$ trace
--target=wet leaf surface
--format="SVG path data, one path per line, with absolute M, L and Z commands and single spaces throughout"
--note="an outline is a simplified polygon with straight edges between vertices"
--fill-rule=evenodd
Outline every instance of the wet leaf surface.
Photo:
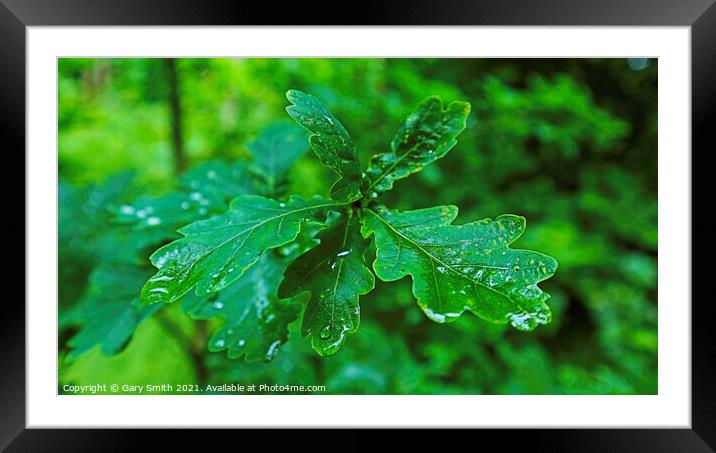
M 332 115 L 325 105 L 316 97 L 296 90 L 289 90 L 286 95 L 291 104 L 286 109 L 290 116 L 297 122 L 313 133 L 309 140 L 311 147 L 321 162 L 340 175 L 341 177 L 331 188 L 331 199 L 342 202 L 351 202 L 361 198 L 361 171 L 357 153 L 348 133 L 338 119 Z
M 234 199 L 229 210 L 222 215 L 190 224 L 179 230 L 185 237 L 160 248 L 151 257 L 151 261 L 160 270 L 143 286 L 141 299 L 143 303 L 173 302 L 195 287 L 198 295 L 219 291 L 235 281 L 257 260 L 263 251 L 289 243 L 295 239 L 304 221 L 314 218 L 330 207 L 335 207 L 337 203 L 319 198 L 305 200 L 294 195 L 286 203 L 258 196 L 247 195 Z
M 366 294 L 374 288 L 374 276 L 366 266 L 364 260 L 364 253 L 370 242 L 361 237 L 357 215 L 345 215 L 328 229 L 318 234 L 320 244 L 300 257 L 289 266 L 279 289 L 279 297 L 294 297 L 306 292 L 311 293 L 302 320 L 302 332 L 304 336 L 310 335 L 313 347 L 322 356 L 335 354 L 345 342 L 346 334 L 356 332 L 360 319 L 359 296 Z
M 445 110 L 439 97 L 429 97 L 422 102 L 414 112 L 410 114 L 398 130 L 391 142 L 392 152 L 374 155 L 366 172 L 367 181 L 364 193 L 369 197 L 374 197 L 379 193 L 392 189 L 394 182 L 420 171 L 426 166 L 443 157 L 457 142 L 456 137 L 466 128 L 466 119 L 470 112 L 470 104 L 466 102 L 451 102 Z
M 215 331 L 209 340 L 208 349 L 213 352 L 225 350 L 229 359 L 234 359 L 244 356 L 247 361 L 270 361 L 276 356 L 280 348 L 288 339 L 288 325 L 297 319 L 300 313 L 300 305 L 291 300 L 278 300 L 277 290 L 290 258 L 269 251 L 262 254 L 256 264 L 250 267 L 240 279 L 213 297 L 199 296 L 191 293 L 182 301 L 182 305 L 189 315 L 195 319 L 223 318 L 224 324 Z
M 377 247 L 377 258 L 373 265 L 376 275 L 386 281 L 394 281 L 409 275 L 413 278 L 413 290 L 419 305 L 430 319 L 441 323 L 455 321 L 466 309 L 489 322 L 502 323 L 508 322 L 515 328 L 525 331 L 533 330 L 537 325 L 550 323 L 551 313 L 547 303 L 549 296 L 536 285 L 553 275 L 557 267 L 556 261 L 550 257 L 533 251 L 514 249 L 509 247 L 525 230 L 525 218 L 512 215 L 505 215 L 464 225 L 451 225 L 459 212 L 455 206 L 440 206 L 432 208 L 403 212 L 382 207 L 367 209 L 362 232 L 367 237 L 374 234 Z

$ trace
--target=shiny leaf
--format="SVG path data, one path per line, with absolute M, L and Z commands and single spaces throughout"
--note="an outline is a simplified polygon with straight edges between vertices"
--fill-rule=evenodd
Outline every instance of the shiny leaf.
M 446 155 L 449 150 L 457 143 L 456 138 L 466 127 L 466 119 L 470 112 L 470 104 L 466 102 L 451 102 L 444 111 L 440 97 L 429 97 L 421 103 L 415 111 L 408 116 L 395 135 L 391 142 L 392 152 L 374 155 L 366 172 L 368 178 L 367 187 L 364 192 L 371 197 L 391 189 L 395 181 L 408 176 L 421 170 L 425 166 Z
M 196 319 L 224 318 L 224 324 L 216 330 L 209 341 L 209 351 L 226 351 L 228 358 L 233 359 L 243 356 L 249 361 L 271 361 L 288 338 L 288 325 L 300 315 L 300 306 L 289 300 L 282 301 L 277 298 L 277 289 L 289 259 L 270 252 L 262 253 L 257 263 L 248 269 L 242 277 L 212 298 L 193 294 L 188 295 L 183 302 L 184 307 L 190 316 Z
M 305 292 L 311 292 L 302 320 L 302 332 L 304 336 L 311 335 L 313 348 L 322 356 L 334 355 L 345 341 L 346 334 L 356 332 L 360 317 L 359 296 L 366 294 L 374 288 L 374 276 L 364 263 L 364 253 L 369 243 L 360 236 L 360 225 L 356 215 L 349 215 L 337 221 L 328 229 L 318 235 L 320 244 L 297 259 L 289 266 L 284 275 L 284 279 L 279 288 L 279 296 L 284 298 L 297 296 Z
M 161 248 L 151 256 L 151 261 L 160 270 L 143 286 L 141 298 L 143 303 L 174 302 L 195 287 L 198 295 L 219 291 L 235 281 L 255 262 L 263 251 L 289 243 L 295 239 L 304 221 L 314 217 L 324 210 L 338 203 L 316 198 L 305 200 L 294 195 L 285 203 L 258 196 L 247 195 L 235 198 L 231 203 L 230 209 L 220 216 L 192 223 L 178 231 L 186 236 Z
M 546 303 L 550 296 L 536 285 L 554 274 L 558 263 L 552 258 L 537 252 L 508 248 L 525 230 L 525 218 L 512 215 L 505 215 L 464 225 L 451 225 L 458 212 L 455 206 L 442 206 L 432 208 L 402 212 L 381 207 L 366 210 L 362 234 L 367 237 L 374 233 L 377 249 L 377 257 L 373 266 L 377 276 L 386 281 L 394 281 L 409 275 L 413 278 L 413 290 L 419 305 L 430 319 L 440 323 L 455 321 L 466 309 L 489 322 L 502 323 L 508 322 L 515 328 L 525 331 L 533 330 L 537 325 L 551 322 L 551 312 Z
M 361 171 L 357 153 L 348 133 L 338 119 L 332 115 L 325 105 L 314 96 L 295 90 L 289 90 L 286 95 L 288 99 L 292 104 L 285 109 L 292 118 L 312 133 L 309 139 L 311 147 L 321 162 L 339 174 L 341 178 L 332 187 L 330 193 L 333 200 L 348 203 L 361 198 L 360 184 L 361 178 Z

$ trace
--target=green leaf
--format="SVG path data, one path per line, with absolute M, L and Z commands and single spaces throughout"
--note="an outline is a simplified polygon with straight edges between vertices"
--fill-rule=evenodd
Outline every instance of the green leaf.
M 291 263 L 284 274 L 284 279 L 279 288 L 279 298 L 293 297 L 305 292 L 311 292 L 302 320 L 302 332 L 304 336 L 311 335 L 313 348 L 322 356 L 334 355 L 345 341 L 346 334 L 356 332 L 360 319 L 359 296 L 366 294 L 374 288 L 374 276 L 364 263 L 364 253 L 369 243 L 360 236 L 360 226 L 357 216 L 349 214 L 336 222 L 326 230 L 318 234 L 320 244 Z
M 213 201 L 204 197 L 199 193 L 172 192 L 156 198 L 140 198 L 133 202 L 109 208 L 114 215 L 113 221 L 120 224 L 131 226 L 135 233 L 135 237 L 142 238 L 142 242 L 148 244 L 155 244 L 164 240 L 169 240 L 178 238 L 177 230 L 187 224 L 206 217 L 210 214 L 226 210 L 223 201 Z
M 332 115 L 325 105 L 314 96 L 295 90 L 289 90 L 286 95 L 288 100 L 293 104 L 285 108 L 293 119 L 311 132 L 309 142 L 313 150 L 321 162 L 342 177 L 331 187 L 331 198 L 337 201 L 348 203 L 361 198 L 360 184 L 361 180 L 361 171 L 357 153 L 348 133 L 338 119 Z
M 288 244 L 262 254 L 257 263 L 248 269 L 246 273 L 234 283 L 218 293 L 200 296 L 190 292 L 182 300 L 182 307 L 189 316 L 195 319 L 209 319 L 215 317 L 225 318 L 225 323 L 215 331 L 209 342 L 209 349 L 213 351 L 226 350 L 228 358 L 234 359 L 244 355 L 247 361 L 269 361 L 274 358 L 279 349 L 287 340 L 288 327 L 300 314 L 300 306 L 289 300 L 278 300 L 277 291 L 287 265 L 294 259 L 319 243 L 315 236 L 328 226 L 324 222 L 306 221 L 296 239 Z M 332 211 L 328 213 L 330 223 L 337 213 Z
M 422 102 L 414 112 L 410 114 L 398 130 L 391 142 L 392 152 L 374 155 L 366 172 L 369 183 L 364 193 L 373 199 L 377 194 L 391 189 L 395 181 L 420 171 L 425 166 L 444 156 L 457 143 L 456 138 L 466 127 L 466 119 L 470 112 L 470 103 L 454 101 L 444 111 L 439 97 L 429 97 Z
M 305 130 L 293 124 L 285 123 L 274 123 L 262 129 L 256 139 L 247 145 L 252 158 L 252 162 L 266 181 L 267 186 L 267 194 L 274 194 L 278 183 L 282 181 L 287 172 L 299 158 L 303 156 L 307 148 L 306 142 L 308 135 Z
M 285 203 L 258 196 L 247 195 L 234 198 L 228 211 L 222 215 L 190 224 L 178 231 L 186 236 L 161 248 L 149 258 L 159 270 L 142 288 L 141 301 L 146 304 L 176 301 L 195 286 L 198 295 L 219 291 L 235 281 L 256 261 L 264 250 L 280 246 L 294 240 L 300 230 L 302 222 L 316 216 L 323 210 L 338 204 L 317 197 L 307 200 L 293 196 Z
M 213 161 L 197 165 L 185 172 L 179 180 L 180 187 L 186 190 L 192 200 L 200 201 L 202 206 L 209 210 L 213 207 L 218 206 L 223 210 L 228 207 L 229 201 L 238 196 L 255 194 L 260 187 L 257 176 L 247 162 L 228 163 L 220 161 Z
M 525 219 L 519 216 L 505 215 L 464 225 L 450 225 L 459 212 L 455 206 L 442 206 L 432 208 L 402 212 L 381 207 L 366 210 L 362 232 L 365 237 L 375 234 L 377 257 L 373 266 L 377 276 L 386 281 L 393 281 L 409 275 L 413 278 L 413 290 L 419 305 L 430 319 L 440 323 L 453 321 L 467 310 L 488 321 L 498 323 L 510 322 L 513 327 L 525 331 L 533 330 L 537 325 L 550 323 L 552 313 L 546 303 L 550 296 L 536 285 L 553 275 L 558 263 L 551 257 L 531 251 L 508 248 L 525 230 Z
M 288 325 L 297 319 L 300 313 L 300 305 L 288 301 L 280 301 L 277 296 L 277 289 L 289 260 L 266 251 L 259 259 L 241 278 L 214 297 L 209 298 L 193 295 L 187 296 L 183 302 L 184 307 L 188 314 L 195 319 L 208 319 L 219 316 L 225 320 L 224 324 L 216 330 L 209 341 L 209 351 L 226 351 L 228 358 L 233 359 L 243 356 L 249 361 L 271 361 L 288 338 Z
M 143 307 L 138 304 L 138 294 L 142 284 L 150 274 L 149 269 L 130 265 L 114 264 L 96 268 L 90 277 L 90 287 L 88 293 L 80 303 L 65 313 L 59 319 L 60 328 L 75 325 L 79 326 L 79 332 L 67 342 L 72 349 L 67 356 L 67 360 L 74 360 L 99 344 L 104 355 L 112 355 L 121 351 L 126 345 L 140 322 L 145 318 L 158 310 L 162 306 Z
M 103 355 L 98 347 L 70 363 L 61 363 L 59 371 L 60 392 L 64 393 L 62 384 L 85 385 L 95 385 L 99 383 L 120 383 L 118 392 L 112 391 L 108 385 L 103 393 L 112 394 L 136 394 L 122 390 L 124 385 L 155 385 L 159 383 L 193 383 L 199 381 L 189 348 L 185 345 L 183 339 L 177 338 L 164 328 L 155 316 L 147 319 L 138 326 L 135 333 L 126 348 L 119 353 L 110 357 Z M 172 391 L 163 393 L 177 393 Z

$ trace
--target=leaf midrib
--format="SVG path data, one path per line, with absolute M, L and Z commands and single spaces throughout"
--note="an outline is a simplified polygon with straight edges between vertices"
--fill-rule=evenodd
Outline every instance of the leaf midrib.
M 410 148 L 403 154 L 399 155 L 393 151 L 391 153 L 396 155 L 400 157 L 387 169 L 387 170 L 380 174 L 380 176 L 372 182 L 366 190 L 366 193 L 370 193 L 373 187 L 375 187 L 379 181 L 380 181 L 385 177 L 401 162 L 413 151 L 420 145 L 424 143 L 424 141 L 417 144 Z
M 517 303 L 508 296 L 481 282 L 473 279 L 455 269 L 450 265 L 444 262 L 430 253 L 419 244 L 396 229 L 380 215 L 371 209 L 366 210 L 376 217 L 388 227 L 393 232 L 408 242 L 414 245 L 433 260 L 449 269 L 459 276 L 474 284 L 476 284 L 509 300 L 514 303 Z
M 291 214 L 309 210 L 342 205 L 339 203 L 326 203 L 326 204 L 311 206 L 298 209 L 281 214 L 267 219 L 261 222 L 256 224 L 250 228 L 245 229 L 216 246 L 209 249 L 208 251 L 192 262 L 181 268 L 176 274 L 182 274 L 187 271 L 190 271 L 199 262 L 215 251 L 249 231 L 253 231 L 257 228 L 267 223 Z M 188 236 L 184 238 L 184 240 L 188 239 Z M 190 287 L 187 292 L 192 288 Z M 235 252 L 233 256 L 237 254 Z
M 341 259 L 338 265 L 338 269 L 333 290 L 330 325 L 333 326 L 335 312 L 336 296 L 344 259 Z M 298 288 L 302 283 L 328 260 L 333 257 L 333 254 L 329 254 L 328 256 L 321 260 L 317 266 L 316 266 L 304 276 L 298 284 L 294 285 L 294 288 Z M 348 234 L 352 217 L 350 214 L 346 222 L 342 243 L 338 250 L 344 250 L 347 244 Z M 313 325 L 313 320 L 320 307 L 317 307 L 311 314 L 308 323 Z

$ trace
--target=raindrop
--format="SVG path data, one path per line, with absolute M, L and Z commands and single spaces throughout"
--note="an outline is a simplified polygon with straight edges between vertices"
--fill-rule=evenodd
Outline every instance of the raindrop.
M 342 257 L 347 255 L 353 250 L 345 250 L 347 251 L 342 251 L 337 254 L 337 257 Z
M 424 310 L 427 316 L 434 321 L 439 323 L 443 323 L 446 322 L 446 316 L 440 313 L 437 313 L 433 311 L 433 310 L 429 308 L 425 308 Z
M 214 301 L 213 307 L 218 310 L 223 309 L 224 305 L 222 302 L 218 301 L 216 301 L 215 303 Z
M 512 326 L 519 330 L 526 331 L 532 330 L 535 327 L 536 323 L 530 314 L 526 313 L 512 313 L 507 316 Z
M 246 343 L 247 342 L 243 339 L 239 339 L 241 340 L 238 340 L 237 345 L 240 347 L 244 346 Z
M 133 214 L 135 211 L 135 210 L 132 206 L 126 205 L 122 205 L 120 208 L 121 213 L 129 215 Z
M 140 210 L 136 212 L 136 216 L 139 218 L 145 218 L 146 216 L 146 212 L 144 210 Z
M 189 209 L 190 205 L 187 201 L 185 201 L 180 204 L 181 208 L 185 210 L 188 209 Z
M 153 225 L 158 225 L 161 223 L 161 219 L 158 217 L 152 216 L 147 219 L 147 224 L 150 225 L 155 226 Z
M 331 337 L 331 326 L 329 325 L 325 325 L 321 330 L 319 334 L 320 338 L 325 339 L 327 339 Z
M 286 204 L 282 202 L 280 204 L 279 202 L 279 206 L 282 208 L 285 208 L 286 206 Z
M 194 192 L 190 193 L 190 198 L 194 200 L 199 200 L 203 197 L 202 196 L 199 192 Z
M 225 344 L 225 340 L 223 339 L 218 339 L 214 342 L 214 346 L 218 348 L 220 348 L 224 347 Z
M 271 344 L 266 354 L 266 356 L 270 359 L 272 359 L 278 352 L 279 347 L 281 343 L 280 343 L 279 339 Z

